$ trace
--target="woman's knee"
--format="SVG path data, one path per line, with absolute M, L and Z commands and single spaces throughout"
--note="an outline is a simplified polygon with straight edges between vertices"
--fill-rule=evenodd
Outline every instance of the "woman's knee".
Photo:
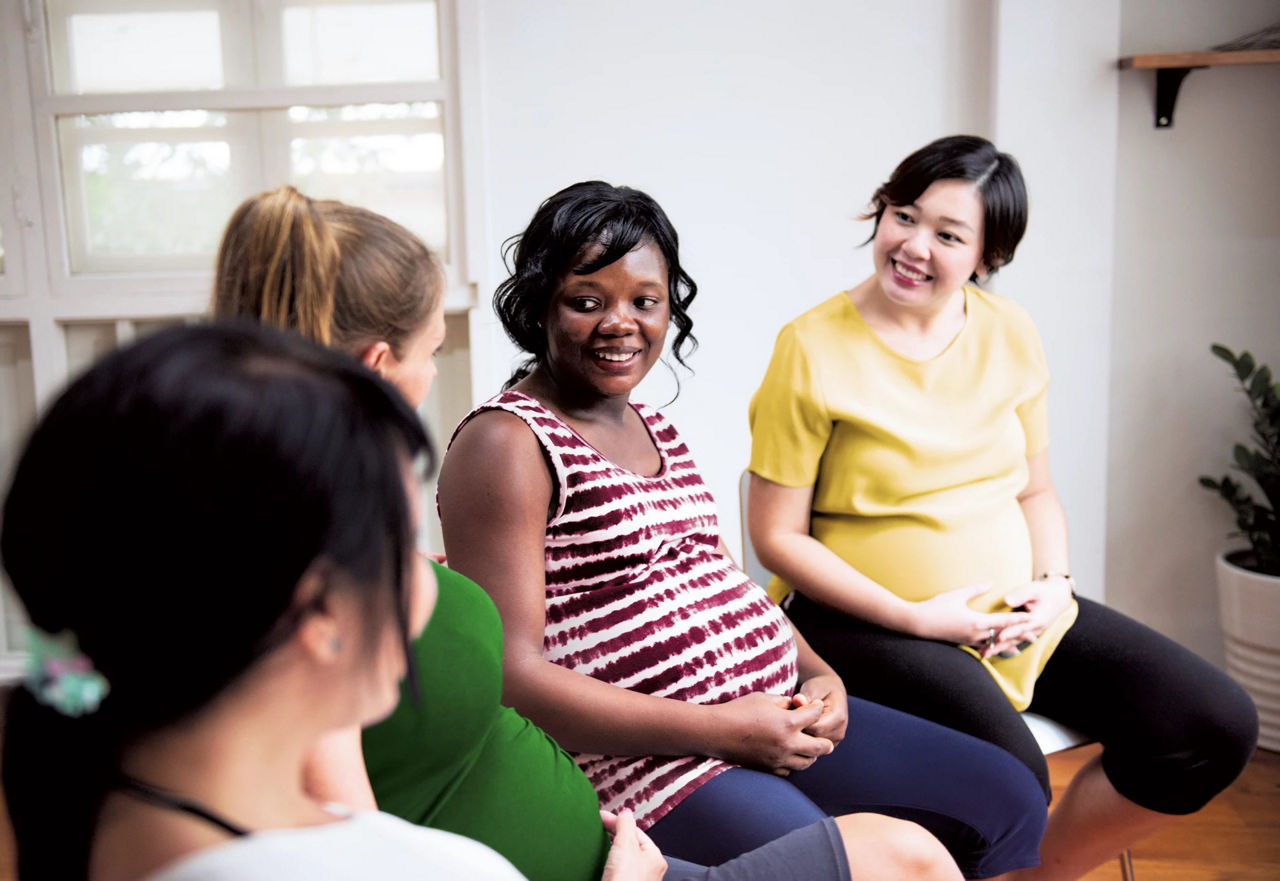
M 922 827 L 911 822 L 871 813 L 855 813 L 836 818 L 848 859 L 851 881 L 885 881 L 908 878 L 924 881 L 958 881 L 962 876 L 955 862 L 941 842 Z
M 1198 811 L 1239 776 L 1255 751 L 1258 734 L 1258 715 L 1252 700 L 1239 685 L 1224 674 L 1211 695 L 1201 693 L 1198 699 L 1178 700 L 1178 712 L 1164 718 L 1160 730 L 1145 737 L 1138 736 L 1115 743 L 1104 743 L 1103 767 L 1116 791 L 1143 807 L 1163 813 L 1181 815 Z

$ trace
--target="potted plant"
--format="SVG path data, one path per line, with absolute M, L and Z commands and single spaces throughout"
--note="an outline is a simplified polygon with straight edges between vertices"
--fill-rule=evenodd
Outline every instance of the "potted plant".
M 1217 493 L 1234 509 L 1238 534 L 1248 540 L 1248 547 L 1225 552 L 1217 558 L 1219 600 L 1228 671 L 1250 694 L 1258 708 L 1261 726 L 1259 746 L 1280 752 L 1280 519 L 1276 516 L 1280 508 L 1280 383 L 1275 382 L 1268 367 L 1257 363 L 1247 351 L 1237 355 L 1224 346 L 1212 345 L 1212 353 L 1228 363 L 1250 406 L 1253 447 L 1237 443 L 1232 451 L 1235 469 L 1251 479 L 1261 493 L 1261 499 L 1227 475 L 1218 480 L 1202 475 L 1200 484 Z

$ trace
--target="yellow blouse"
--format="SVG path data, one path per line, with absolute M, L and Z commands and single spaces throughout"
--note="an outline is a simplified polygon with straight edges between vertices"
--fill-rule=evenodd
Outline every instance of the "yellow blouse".
M 863 320 L 846 293 L 836 295 L 787 324 L 779 333 L 770 365 L 749 409 L 753 442 L 750 470 L 769 481 L 792 487 L 814 486 L 810 533 L 862 573 L 902 597 L 917 602 L 947 590 L 979 582 L 992 582 L 993 590 L 970 604 L 985 611 L 1007 610 L 1000 597 L 1033 577 L 1030 538 L 1017 496 L 1027 486 L 1027 458 L 1047 449 L 1047 367 L 1037 332 L 1025 311 L 1008 299 L 966 285 L 964 327 L 944 352 L 926 361 L 914 361 L 891 350 Z M 1074 602 L 1031 647 L 1016 658 L 983 661 L 1019 710 L 1029 704 L 1035 677 L 1077 614 Z M 768 587 L 779 602 L 792 588 L 776 576 Z

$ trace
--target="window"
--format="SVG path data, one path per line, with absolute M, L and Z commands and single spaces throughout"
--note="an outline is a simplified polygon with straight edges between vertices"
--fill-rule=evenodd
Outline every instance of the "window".
M 474 303 L 465 260 L 456 0 L 25 0 L 0 6 L 0 154 L 16 159 L 0 167 L 0 479 L 6 480 L 21 441 L 40 407 L 73 375 L 104 352 L 139 334 L 201 315 L 207 306 L 214 252 L 234 205 L 254 193 L 290 182 L 312 197 L 339 199 L 387 214 L 416 232 L 445 259 L 449 272 L 450 372 L 424 409 L 444 423 L 457 419 L 469 404 L 466 310 Z M 6 589 L 0 617 L 0 676 L 16 664 L 15 607 Z

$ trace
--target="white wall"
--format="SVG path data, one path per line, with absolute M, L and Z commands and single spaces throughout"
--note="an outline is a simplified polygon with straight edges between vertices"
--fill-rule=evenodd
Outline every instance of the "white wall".
M 1098 202 L 1107 202 L 1114 127 L 1116 1 L 1003 3 L 992 0 L 914 0 L 902 3 L 815 0 L 801 4 L 659 0 L 636 5 L 566 0 L 536 3 L 487 0 L 481 8 L 482 84 L 489 253 L 486 284 L 503 277 L 496 243 L 523 228 L 539 201 L 570 182 L 596 177 L 645 189 L 661 202 L 682 235 L 682 257 L 701 287 L 693 312 L 701 345 L 679 400 L 666 408 L 688 440 L 719 502 L 727 542 L 738 547 L 737 478 L 749 455 L 746 405 L 764 369 L 777 328 L 792 316 L 861 279 L 870 270 L 869 253 L 857 247 L 870 228 L 855 220 L 873 189 L 907 153 L 944 133 L 1000 133 L 1027 167 L 1034 204 L 1031 235 L 999 289 L 1025 302 L 1039 320 L 1055 375 L 1054 449 L 1067 451 L 1055 465 L 1077 538 L 1076 565 L 1086 592 L 1100 596 L 1104 507 L 1106 325 L 1110 290 L 1110 231 L 1100 236 Z M 484 308 L 477 310 L 477 397 L 493 392 L 509 370 L 511 353 Z M 1069 178 L 1063 155 L 1090 161 L 1101 180 L 1082 187 Z M 654 373 L 641 397 L 659 405 L 673 393 L 670 378 Z M 1080 370 L 1078 336 L 1098 325 L 1103 343 Z M 997 63 L 1026 89 L 993 88 Z
M 1028 183 L 1030 207 L 1029 229 L 1013 263 L 996 277 L 994 288 L 1026 305 L 1041 332 L 1050 369 L 1050 462 L 1055 484 L 1067 512 L 1071 539 L 1071 568 L 1080 593 L 1095 599 L 1110 597 L 1105 583 L 1108 356 L 1112 286 L 1118 30 L 1120 19 L 1120 0 L 1037 0 L 1000 0 L 995 17 L 993 139 L 1019 159 Z
M 1109 601 L 1216 662 L 1223 661 L 1211 557 L 1230 543 L 1225 536 L 1234 527 L 1228 506 L 1195 484 L 1200 473 L 1223 474 L 1229 465 L 1231 444 L 1248 432 L 1241 398 L 1233 394 L 1228 368 L 1207 352 L 1212 341 L 1247 349 L 1280 368 L 1280 65 L 1194 70 L 1183 83 L 1172 129 L 1155 130 L 1152 115 L 1154 75 L 1130 70 L 1120 77 L 1112 362 L 1107 574 Z M 1179 3 L 1173 15 L 1166 0 L 1123 0 L 1121 41 L 1123 54 L 1202 49 L 1280 20 L 1280 6 L 1273 0 L 1197 0 Z

